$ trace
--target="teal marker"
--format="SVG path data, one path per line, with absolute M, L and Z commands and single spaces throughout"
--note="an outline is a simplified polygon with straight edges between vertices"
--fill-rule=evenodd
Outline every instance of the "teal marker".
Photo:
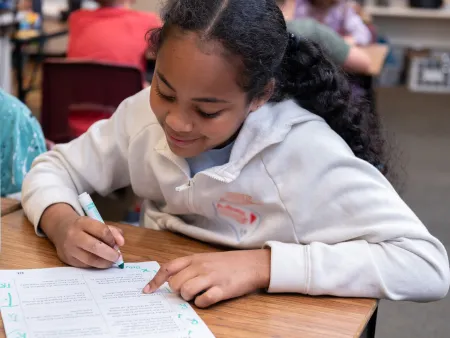
M 85 192 L 78 196 L 78 199 L 86 215 L 100 222 L 104 223 L 104 222 L 89 194 Z M 124 263 L 122 255 L 118 246 L 116 245 L 115 244 L 114 249 L 120 254 L 119 258 L 115 263 L 119 268 L 123 269 L 124 267 Z

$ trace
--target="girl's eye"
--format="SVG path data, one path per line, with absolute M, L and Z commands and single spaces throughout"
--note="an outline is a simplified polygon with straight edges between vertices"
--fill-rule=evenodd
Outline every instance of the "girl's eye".
M 196 108 L 196 110 L 201 117 L 208 119 L 212 119 L 218 117 L 222 112 L 223 111 L 219 111 L 214 113 L 207 113 L 203 111 L 198 108 Z
M 169 102 L 173 102 L 175 101 L 175 97 L 171 96 L 169 96 L 162 94 L 158 87 L 156 85 L 155 90 L 157 95 L 162 99 Z

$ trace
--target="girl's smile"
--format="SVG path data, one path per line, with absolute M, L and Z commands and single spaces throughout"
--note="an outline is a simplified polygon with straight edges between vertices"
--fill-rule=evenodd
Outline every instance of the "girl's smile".
M 200 141 L 201 138 L 190 138 L 180 137 L 165 129 L 165 133 L 167 137 L 167 141 L 172 145 L 182 148 L 187 148 L 193 145 L 195 142 Z

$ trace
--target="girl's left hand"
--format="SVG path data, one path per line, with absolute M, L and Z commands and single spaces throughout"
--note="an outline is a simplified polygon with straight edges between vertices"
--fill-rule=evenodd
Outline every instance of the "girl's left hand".
M 173 292 L 179 293 L 184 300 L 189 301 L 195 298 L 195 305 L 201 309 L 223 300 L 241 296 L 262 288 L 268 288 L 270 281 L 270 249 L 261 249 L 259 250 L 247 250 L 197 254 L 176 259 L 162 265 L 160 269 L 155 276 L 144 288 L 143 293 L 152 293 L 167 281 Z

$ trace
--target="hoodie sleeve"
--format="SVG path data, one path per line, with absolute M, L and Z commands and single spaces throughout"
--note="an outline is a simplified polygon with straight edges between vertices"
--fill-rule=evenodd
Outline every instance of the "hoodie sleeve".
M 85 134 L 67 144 L 56 145 L 52 150 L 41 155 L 33 163 L 32 168 L 25 179 L 22 188 L 22 203 L 25 213 L 34 225 L 38 235 L 42 235 L 37 228 L 41 217 L 46 208 L 53 204 L 60 203 L 66 203 L 72 206 L 79 214 L 84 214 L 78 202 L 78 195 L 84 192 L 91 193 L 95 191 L 102 195 L 106 195 L 111 192 L 130 184 L 130 175 L 128 165 L 128 153 L 129 135 L 127 119 L 132 119 L 130 106 L 135 96 L 122 102 L 110 119 L 94 123 Z
M 283 143 L 287 145 L 273 153 L 267 153 L 263 158 L 268 171 L 279 191 L 280 197 L 291 218 L 293 227 L 297 237 L 297 243 L 267 242 L 265 246 L 271 248 L 271 278 L 269 292 L 295 292 L 313 295 L 331 295 L 347 297 L 365 297 L 398 300 L 430 301 L 442 298 L 447 294 L 449 287 L 449 269 L 447 253 L 442 243 L 430 234 L 426 228 L 399 196 L 382 174 L 370 164 L 355 157 L 344 141 L 323 122 L 310 122 L 296 127 Z M 289 171 L 283 166 L 279 163 L 289 163 Z

